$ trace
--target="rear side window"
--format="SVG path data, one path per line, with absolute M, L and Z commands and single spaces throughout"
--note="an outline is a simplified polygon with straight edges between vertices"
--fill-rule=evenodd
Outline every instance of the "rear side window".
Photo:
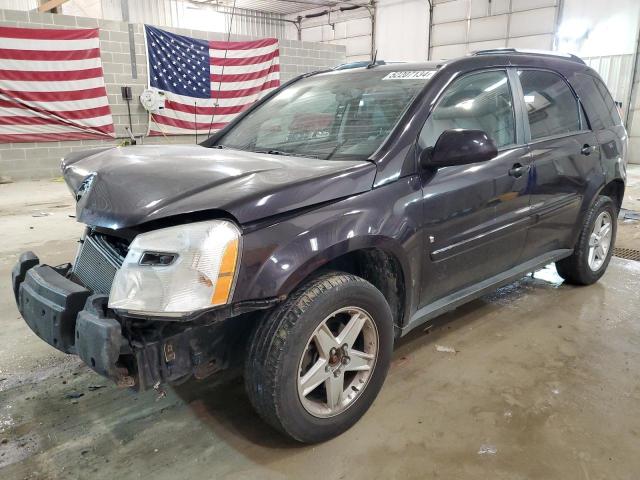
M 563 78 L 553 72 L 532 70 L 523 70 L 518 72 L 524 94 L 524 100 L 527 110 L 532 140 L 581 130 L 578 103 L 573 93 Z
M 621 123 L 617 108 L 612 98 L 603 84 L 599 80 L 589 75 L 581 74 L 574 75 L 572 83 L 586 109 L 588 118 L 592 129 L 597 130 L 605 129 Z
M 445 130 L 456 129 L 475 129 L 484 131 L 490 137 L 494 139 L 498 147 L 509 145 L 515 143 L 515 123 L 512 97 L 506 71 L 488 71 L 468 75 L 454 81 L 444 94 L 427 120 L 420 134 L 419 141 L 420 146 L 425 148 L 434 146 L 438 138 Z
M 617 107 L 609 91 L 603 82 L 596 78 L 591 77 L 595 83 L 604 100 L 611 119 L 614 125 L 621 125 L 622 121 Z

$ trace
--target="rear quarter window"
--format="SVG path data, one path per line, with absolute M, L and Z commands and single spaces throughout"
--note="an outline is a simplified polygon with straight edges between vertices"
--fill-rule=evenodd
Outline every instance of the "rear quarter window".
M 574 88 L 578 94 L 582 103 L 585 108 L 590 125 L 593 130 L 597 130 L 609 128 L 615 124 L 609 107 L 597 85 L 596 80 L 592 76 L 584 74 L 575 74 L 572 81 Z M 616 109 L 615 105 L 611 99 L 611 105 L 615 111 Z
M 594 77 L 591 77 L 595 83 L 605 102 L 611 119 L 612 119 L 614 125 L 622 125 L 622 120 L 619 114 L 618 108 L 616 107 L 615 102 L 610 93 L 608 89 L 601 80 Z

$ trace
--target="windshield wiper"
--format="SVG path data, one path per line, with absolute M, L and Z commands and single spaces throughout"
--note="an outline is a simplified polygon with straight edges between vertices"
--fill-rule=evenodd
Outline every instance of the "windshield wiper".
M 237 147 L 232 147 L 222 144 L 217 144 L 210 147 L 208 148 L 219 149 L 226 149 L 231 150 L 246 151 L 242 149 Z
M 316 155 L 312 155 L 295 152 L 288 152 L 272 149 L 268 150 L 263 150 L 255 151 L 255 153 L 267 154 L 274 155 L 293 156 L 309 158 L 319 159 L 320 157 Z
M 255 151 L 255 153 L 267 154 L 274 155 L 284 155 L 288 156 L 293 154 L 286 152 L 273 149 L 269 149 L 271 150 L 263 150 Z

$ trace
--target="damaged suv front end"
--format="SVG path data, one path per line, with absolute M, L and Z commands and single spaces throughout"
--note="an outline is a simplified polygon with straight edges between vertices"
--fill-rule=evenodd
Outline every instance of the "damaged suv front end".
M 278 287 L 284 279 L 270 278 L 259 284 L 273 287 L 254 292 L 255 266 L 268 262 L 269 253 L 260 234 L 262 218 L 280 215 L 289 201 L 298 206 L 320 203 L 370 188 L 376 167 L 367 162 L 314 161 L 211 148 L 195 145 L 168 147 L 126 147 L 71 155 L 62 162 L 63 175 L 77 202 L 76 218 L 87 225 L 73 263 L 54 267 L 42 263 L 32 251 L 24 253 L 13 270 L 12 282 L 18 308 L 29 327 L 42 339 L 62 352 L 78 355 L 92 369 L 122 386 L 145 390 L 161 383 L 173 383 L 194 377 L 200 379 L 240 362 L 244 344 L 256 314 L 275 305 L 284 296 Z M 177 158 L 184 168 L 178 175 L 170 173 Z M 243 289 L 235 290 L 243 266 Z M 247 261 L 243 261 L 243 251 L 248 251 Z M 247 248 L 242 243 L 249 237 Z
M 293 207 L 320 204 L 371 188 L 376 167 L 368 162 L 313 160 L 191 145 L 187 146 L 150 146 L 107 149 L 71 154 L 63 160 L 62 169 L 65 181 L 76 200 L 76 219 L 86 225 L 74 263 L 57 266 L 42 264 L 34 252 L 23 253 L 12 273 L 12 284 L 18 308 L 27 324 L 40 338 L 62 352 L 78 355 L 89 367 L 119 385 L 144 390 L 163 383 L 177 383 L 189 378 L 201 379 L 230 366 L 240 365 L 249 330 L 260 312 L 277 304 L 287 294 L 281 288 L 289 272 L 278 268 L 277 277 L 267 272 L 257 284 L 256 268 L 269 262 L 270 253 L 261 230 Z M 286 246 L 286 241 L 275 241 L 269 247 Z M 182 169 L 174 173 L 176 161 Z
M 22 255 L 12 274 L 14 291 L 20 312 L 32 330 L 47 343 L 68 354 L 76 354 L 95 371 L 122 386 L 145 390 L 159 383 L 173 383 L 189 377 L 203 378 L 228 366 L 235 345 L 242 340 L 244 322 L 240 318 L 231 325 L 227 320 L 242 313 L 243 305 L 226 306 L 231 296 L 238 265 L 241 237 L 239 229 L 228 220 L 212 220 L 159 229 L 137 235 L 130 241 L 88 227 L 82 238 L 74 264 L 58 266 L 41 265 L 37 256 L 30 251 Z M 271 302 L 255 303 L 245 310 L 267 306 Z

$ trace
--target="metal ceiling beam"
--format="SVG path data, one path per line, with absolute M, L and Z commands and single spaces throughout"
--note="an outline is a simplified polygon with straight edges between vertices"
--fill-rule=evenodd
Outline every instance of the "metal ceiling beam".
M 262 17 L 260 16 L 236 11 L 241 7 L 237 7 L 234 15 L 243 17 L 256 19 L 263 20 L 267 19 L 274 22 L 292 23 L 297 25 L 298 22 L 296 21 L 283 18 L 271 17 Z M 216 11 L 222 13 L 229 14 L 229 12 L 220 12 L 217 7 L 233 8 L 227 5 L 224 5 L 215 0 L 200 0 L 202 1 L 194 0 L 188 0 L 191 4 L 199 6 L 207 6 L 216 7 Z M 271 12 L 263 12 L 266 13 L 273 13 Z
M 295 5 L 308 5 L 309 9 L 326 7 L 330 8 L 342 5 L 345 5 L 361 7 L 369 9 L 370 5 L 366 3 L 360 3 L 348 0 L 344 1 L 325 1 L 303 0 L 273 0 L 268 3 Z M 207 5 L 229 7 L 230 3 L 225 0 L 204 0 L 199 2 L 193 2 L 191 3 L 209 4 Z M 308 8 L 302 8 L 290 11 L 289 14 L 296 13 L 306 10 Z M 238 8 L 248 8 L 242 6 L 242 3 Z M 272 10 L 261 10 L 265 12 L 269 12 Z

